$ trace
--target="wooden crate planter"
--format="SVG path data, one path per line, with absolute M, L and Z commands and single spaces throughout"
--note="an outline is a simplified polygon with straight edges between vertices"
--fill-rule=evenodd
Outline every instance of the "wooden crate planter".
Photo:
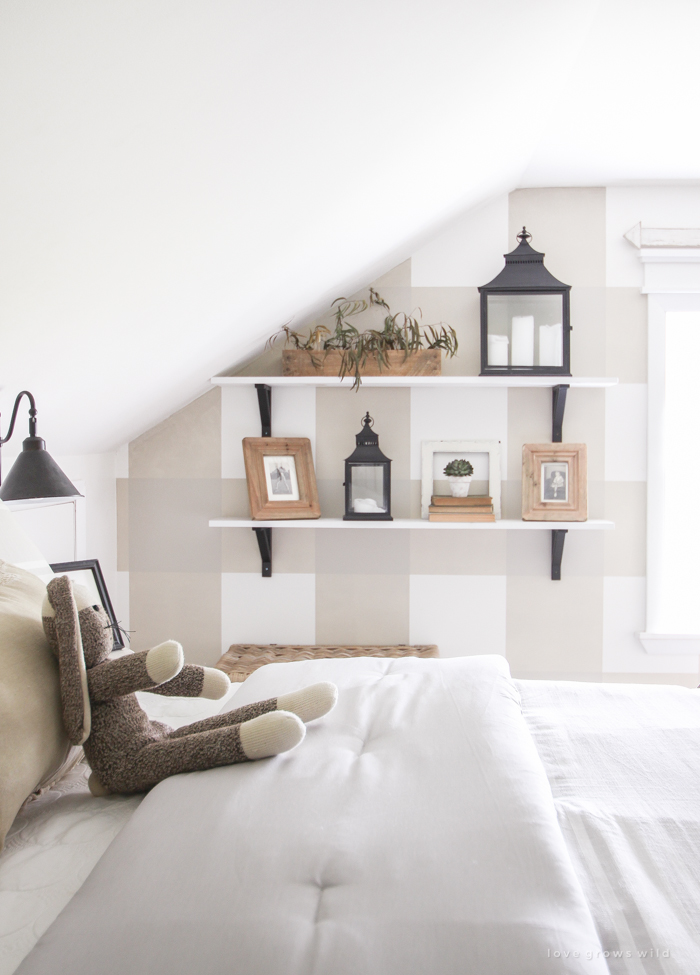
M 217 668 L 227 673 L 232 682 L 242 682 L 253 672 L 264 665 L 271 663 L 328 658 L 338 659 L 359 656 L 370 656 L 388 658 L 404 658 L 410 656 L 426 658 L 434 658 L 439 656 L 438 647 L 434 645 L 367 645 L 363 646 L 347 645 L 232 645 L 216 664 Z
M 380 369 L 380 364 L 376 356 L 369 356 L 361 369 L 361 376 L 441 376 L 442 354 L 440 349 L 423 349 L 407 354 L 402 351 L 389 351 L 385 353 L 386 362 Z M 282 351 L 283 376 L 339 376 L 342 369 L 342 352 L 336 350 L 312 352 L 293 349 Z

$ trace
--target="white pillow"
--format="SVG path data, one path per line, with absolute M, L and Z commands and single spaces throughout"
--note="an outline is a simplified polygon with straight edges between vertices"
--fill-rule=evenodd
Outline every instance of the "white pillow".
M 0 500 L 0 560 L 16 565 L 36 575 L 46 584 L 53 576 L 50 566 L 37 547 L 20 525 L 11 511 L 4 503 Z

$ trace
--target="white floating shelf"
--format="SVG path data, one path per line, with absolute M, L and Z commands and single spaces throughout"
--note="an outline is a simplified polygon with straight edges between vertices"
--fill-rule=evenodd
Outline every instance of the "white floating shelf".
M 644 632 L 637 634 L 644 649 L 650 655 L 691 655 L 697 657 L 700 653 L 700 634 L 661 634 Z
M 392 530 L 400 529 L 421 530 L 561 530 L 607 530 L 614 529 L 615 525 L 612 521 L 595 519 L 584 522 L 528 522 L 512 519 L 504 519 L 493 522 L 432 522 L 420 519 L 396 519 L 392 521 L 345 521 L 340 518 L 302 519 L 294 520 L 271 520 L 267 521 L 237 518 L 221 518 L 209 520 L 209 527 L 220 528 L 289 528 L 312 529 L 369 529 Z
M 549 388 L 560 385 L 567 385 L 573 388 L 603 388 L 618 385 L 618 378 L 612 377 L 520 376 L 384 376 L 372 377 L 362 377 L 362 385 L 368 387 L 413 387 L 417 388 L 444 387 L 504 388 L 519 387 Z M 211 384 L 221 386 L 253 386 L 258 383 L 274 386 L 302 387 L 306 386 L 325 387 L 342 387 L 351 388 L 355 380 L 351 377 L 346 377 L 342 380 L 332 376 L 306 377 L 264 376 L 235 376 L 231 377 L 214 377 L 210 380 Z

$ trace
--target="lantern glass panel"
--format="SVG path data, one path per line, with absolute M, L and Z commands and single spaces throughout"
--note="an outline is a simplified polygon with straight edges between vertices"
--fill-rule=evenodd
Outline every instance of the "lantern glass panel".
M 559 294 L 488 294 L 487 299 L 487 321 L 488 365 L 498 367 L 563 367 L 563 325 L 564 319 L 563 296 Z
M 385 477 L 386 465 L 367 465 L 363 464 L 350 466 L 350 499 L 351 509 L 354 513 L 377 511 L 386 512 L 388 505 L 385 493 Z

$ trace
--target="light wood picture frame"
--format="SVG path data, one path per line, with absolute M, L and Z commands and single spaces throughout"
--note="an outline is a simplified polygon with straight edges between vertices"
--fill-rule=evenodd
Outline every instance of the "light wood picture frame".
M 522 511 L 522 518 L 527 521 L 576 522 L 586 521 L 588 517 L 587 504 L 587 445 L 575 443 L 523 444 Z
M 445 440 L 422 442 L 421 501 L 421 518 L 427 520 L 429 516 L 429 508 L 434 491 L 433 464 L 434 453 L 458 454 L 467 453 L 487 453 L 489 458 L 489 494 L 492 499 L 495 520 L 501 519 L 501 441 L 488 441 Z
M 261 437 L 243 439 L 243 450 L 251 514 L 254 520 L 316 519 L 320 517 L 320 509 L 310 441 L 308 438 L 282 438 Z

